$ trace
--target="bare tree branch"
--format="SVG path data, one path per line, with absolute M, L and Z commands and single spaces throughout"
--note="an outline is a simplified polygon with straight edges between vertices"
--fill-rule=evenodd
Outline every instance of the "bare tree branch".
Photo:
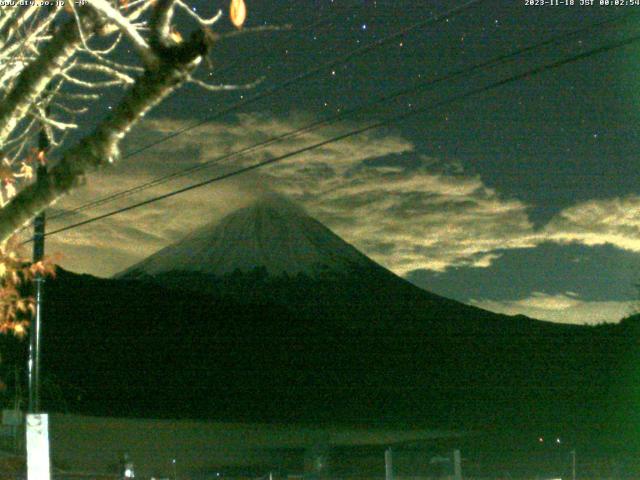
M 208 19 L 203 18 L 194 12 L 187 4 L 180 0 L 176 0 L 176 5 L 183 9 L 186 13 L 197 21 L 199 25 L 204 27 L 208 27 L 214 24 L 222 18 L 223 14 L 222 10 L 219 10 L 216 15 Z
M 3 21 L 0 24 L 0 37 L 5 41 L 9 40 L 14 33 L 32 16 L 37 12 L 39 7 L 36 5 L 32 5 L 27 8 L 19 8 L 13 7 L 11 14 L 2 17 Z
M 105 16 L 108 21 L 118 26 L 122 33 L 130 39 L 134 47 L 143 60 L 144 64 L 149 66 L 158 64 L 156 56 L 143 37 L 138 32 L 135 26 L 117 10 L 111 6 L 111 4 L 105 0 L 89 0 L 89 4 L 93 6 L 100 13 Z
M 138 78 L 111 115 L 100 124 L 96 130 L 67 151 L 57 163 L 48 170 L 47 181 L 34 183 L 21 190 L 4 208 L 0 209 L 0 243 L 10 237 L 12 233 L 38 213 L 82 182 L 88 172 L 115 161 L 119 155 L 119 143 L 135 123 L 150 109 L 184 83 L 209 51 L 210 45 L 208 38 L 201 32 L 197 32 L 189 41 L 165 53 L 161 60 L 161 68 L 146 71 Z
M 235 85 L 233 84 L 229 85 L 225 84 L 209 84 L 199 79 L 189 77 L 188 82 L 196 85 L 208 91 L 214 92 L 221 91 L 246 90 L 254 88 L 258 85 L 264 81 L 264 77 L 261 78 L 253 82 L 246 84 Z
M 48 84 L 56 75 L 60 73 L 65 63 L 74 53 L 80 45 L 80 34 L 75 20 L 69 20 L 46 46 L 35 60 L 23 69 L 17 80 L 0 105 L 0 146 L 5 142 L 20 120 L 24 117 L 29 109 L 38 99 Z M 92 31 L 96 26 L 97 22 L 87 15 L 83 21 L 87 30 Z
M 68 123 L 55 120 L 46 115 L 45 111 L 42 109 L 38 115 L 32 114 L 36 119 L 46 126 L 50 126 L 59 130 L 76 129 L 78 128 L 78 125 L 73 123 Z M 53 132 L 48 132 L 49 139 L 53 137 Z
M 175 2 L 175 0 L 157 0 L 151 19 L 151 36 L 150 40 L 152 43 L 154 49 L 160 51 L 165 48 L 170 48 L 173 43 L 174 43 L 171 38 L 171 21 L 173 17 Z
M 73 67 L 73 70 L 81 70 L 97 73 L 103 74 L 109 77 L 119 80 L 123 84 L 134 84 L 134 79 L 130 76 L 117 70 L 117 69 L 104 65 L 93 63 L 79 63 Z
M 69 83 L 75 85 L 85 88 L 95 90 L 117 86 L 120 86 L 127 83 L 133 83 L 133 79 L 131 82 L 126 82 L 122 80 L 118 79 L 103 81 L 87 81 L 76 78 L 66 73 L 62 72 L 60 76 Z
M 37 41 L 41 42 L 47 38 L 46 36 L 41 36 L 41 33 L 45 31 L 52 23 L 60 11 L 60 7 L 56 7 L 49 12 L 41 22 L 37 25 L 26 35 L 18 41 L 13 42 L 9 47 L 5 45 L 0 54 L 0 61 L 11 57 L 15 52 L 20 50 L 23 47 L 27 45 L 33 45 Z
M 57 28 L 49 28 L 62 9 L 14 9 L 0 12 L 0 149 L 7 160 L 6 175 L 0 189 L 0 245 L 24 224 L 75 187 L 83 183 L 87 173 L 112 163 L 119 158 L 120 143 L 130 130 L 148 111 L 182 85 L 191 82 L 209 91 L 249 89 L 255 87 L 262 79 L 243 85 L 212 85 L 194 77 L 195 70 L 207 57 L 213 42 L 238 35 L 286 29 L 290 27 L 260 27 L 219 35 L 208 28 L 222 18 L 222 11 L 210 18 L 202 17 L 183 0 L 134 0 L 128 4 L 123 0 L 87 0 L 87 5 L 79 6 L 68 0 L 71 10 L 65 13 L 66 22 Z M 101 99 L 99 94 L 107 87 L 116 87 L 123 90 L 122 98 L 96 128 L 70 147 L 66 146 L 68 131 L 82 127 L 78 116 L 87 111 L 87 102 Z M 56 162 L 46 159 L 48 173 L 34 183 L 30 181 L 29 162 L 22 159 L 23 170 L 13 172 L 19 165 L 20 155 L 33 144 L 34 135 L 41 127 L 47 131 L 53 144 L 67 148 Z M 185 41 L 176 31 L 174 15 L 176 8 L 183 10 L 198 29 Z M 140 60 L 114 60 L 126 48 L 131 48 Z M 37 152 L 38 161 L 44 162 L 43 152 Z

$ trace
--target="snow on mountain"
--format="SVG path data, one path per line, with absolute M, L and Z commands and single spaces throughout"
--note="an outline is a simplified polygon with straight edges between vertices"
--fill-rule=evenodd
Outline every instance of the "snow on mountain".
M 208 224 L 194 231 L 178 242 L 165 248 L 116 276 L 121 279 L 148 275 L 153 276 L 174 271 L 191 272 L 209 275 L 221 276 L 239 271 L 245 273 L 261 267 L 271 275 L 290 275 L 305 274 L 311 276 L 329 272 L 340 273 L 356 267 L 377 265 L 322 224 L 305 213 L 301 208 L 278 196 L 266 196 L 247 207 L 237 210 L 219 221 Z

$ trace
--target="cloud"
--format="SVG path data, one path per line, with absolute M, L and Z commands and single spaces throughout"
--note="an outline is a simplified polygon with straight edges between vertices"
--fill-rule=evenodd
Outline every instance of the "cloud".
M 236 177 L 231 181 L 220 182 L 154 203 L 81 227 L 48 237 L 48 251 L 62 253 L 64 268 L 108 277 L 180 238 L 198 225 L 221 218 L 225 213 L 254 199 L 254 193 L 262 191 L 285 191 L 297 198 L 313 196 L 350 163 L 362 161 L 376 154 L 389 154 L 412 150 L 412 144 L 394 134 L 357 137 L 312 151 L 283 165 L 275 165 L 256 174 Z M 88 176 L 86 184 L 59 202 L 49 213 L 49 231 L 102 214 L 144 199 L 171 191 L 236 169 L 332 137 L 336 131 L 315 132 L 280 144 L 274 144 L 244 158 L 222 161 L 209 168 L 194 171 L 189 175 L 89 210 L 56 219 L 52 217 L 87 203 L 183 169 L 195 167 L 226 154 L 291 130 L 308 122 L 307 118 L 294 116 L 283 121 L 259 115 L 240 115 L 234 122 L 215 124 L 192 130 L 125 160 L 113 167 Z M 123 151 L 132 151 L 189 125 L 186 121 L 161 120 L 148 122 L 131 133 Z
M 528 219 L 525 205 L 518 201 L 502 199 L 496 192 L 486 187 L 478 176 L 466 176 L 433 159 L 411 153 L 378 159 L 355 166 L 342 173 L 340 180 L 308 205 L 318 217 L 333 225 L 337 232 L 385 266 L 401 274 L 419 268 L 441 271 L 452 266 L 486 266 L 498 256 L 491 252 L 503 248 L 524 248 L 534 245 L 532 226 Z
M 365 253 L 399 274 L 418 268 L 427 268 L 440 271 L 452 266 L 488 266 L 497 256 L 493 251 L 506 248 L 525 248 L 535 245 L 535 235 L 527 216 L 526 206 L 520 201 L 503 199 L 493 190 L 486 187 L 478 176 L 466 175 L 458 163 L 444 162 L 417 154 L 412 143 L 401 137 L 388 133 L 370 133 L 327 145 L 272 165 L 238 179 L 236 185 L 251 191 L 266 189 L 284 194 L 305 206 L 307 210 Z M 277 135 L 306 122 L 304 118 L 285 121 L 253 115 L 239 117 L 236 125 L 214 125 L 177 143 L 201 145 L 202 159 L 209 158 L 210 153 L 237 148 L 251 140 Z M 246 158 L 235 161 L 236 165 L 247 165 L 325 140 L 345 130 L 341 127 L 306 134 L 284 144 L 272 145 Z
M 528 206 L 518 199 L 506 198 L 484 184 L 480 176 L 468 174 L 459 163 L 435 159 L 417 153 L 412 143 L 391 130 L 350 137 L 229 180 L 198 189 L 48 238 L 50 252 L 63 252 L 65 267 L 108 277 L 177 240 L 201 224 L 221 218 L 228 211 L 254 199 L 255 192 L 274 191 L 287 195 L 304 206 L 308 211 L 370 257 L 401 275 L 420 268 L 438 271 L 465 266 L 488 268 L 507 249 L 533 248 L 543 242 L 597 245 L 608 243 L 627 250 L 640 252 L 640 197 L 583 202 L 563 210 L 541 229 L 535 230 L 528 216 Z M 283 142 L 270 144 L 243 157 L 216 161 L 219 157 L 305 125 L 310 119 L 302 115 L 279 118 L 247 113 L 225 123 L 212 123 L 186 132 L 130 158 L 115 167 L 89 176 L 86 185 L 59 203 L 51 213 L 67 210 L 116 192 L 186 168 L 196 168 L 190 175 L 48 224 L 50 230 L 157 195 L 326 140 L 354 126 L 346 125 L 309 132 Z M 577 311 L 587 303 L 602 312 L 615 310 L 617 303 L 579 301 L 567 293 L 560 300 L 579 303 L 552 310 L 550 298 L 533 295 L 527 300 L 491 304 L 493 308 L 528 309 L 544 319 Z M 123 151 L 131 151 L 190 125 L 186 122 L 165 119 L 147 122 L 131 134 Z M 217 161 L 213 166 L 197 170 L 204 162 Z M 533 300 L 546 302 L 544 308 Z
M 636 311 L 638 307 L 638 302 L 630 301 L 590 301 L 582 300 L 575 292 L 567 292 L 556 294 L 548 294 L 541 292 L 534 292 L 528 297 L 510 301 L 499 301 L 483 299 L 478 300 L 473 299 L 469 302 L 478 307 L 498 313 L 513 315 L 520 314 L 539 319 L 562 323 L 585 324 L 595 324 L 616 321 L 621 319 Z
M 610 244 L 622 249 L 640 253 L 640 196 L 628 196 L 628 197 L 589 201 L 578 204 L 565 209 L 555 216 L 544 228 L 544 233 L 548 240 L 560 243 L 578 243 L 590 246 Z

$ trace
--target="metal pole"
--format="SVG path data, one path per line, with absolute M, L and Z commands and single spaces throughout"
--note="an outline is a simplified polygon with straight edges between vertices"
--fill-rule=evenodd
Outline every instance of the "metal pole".
M 385 480 L 393 480 L 393 466 L 392 451 L 391 447 L 388 447 L 385 451 Z
M 462 480 L 461 458 L 461 453 L 459 449 L 455 449 L 453 452 L 454 468 L 454 480 Z
M 38 272 L 35 277 L 35 317 L 30 332 L 30 339 L 28 369 L 29 396 L 28 411 L 32 413 L 40 412 L 40 362 L 41 340 L 41 329 L 43 310 L 44 283 L 46 279 Z M 33 259 L 34 263 L 42 260 L 44 256 L 45 240 L 45 214 L 43 210 L 34 220 L 34 238 Z M 44 128 L 40 130 L 38 149 L 45 156 L 51 144 Z M 38 159 L 38 166 L 36 170 L 36 182 L 47 182 L 47 169 L 45 164 Z

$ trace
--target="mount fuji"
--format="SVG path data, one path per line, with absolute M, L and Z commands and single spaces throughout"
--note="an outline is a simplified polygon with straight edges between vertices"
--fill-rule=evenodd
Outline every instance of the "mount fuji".
M 182 240 L 158 252 L 120 274 L 120 278 L 132 278 L 157 275 L 173 271 L 187 271 L 218 276 L 222 276 L 238 272 L 247 273 L 261 267 L 268 274 L 274 276 L 286 275 L 293 276 L 301 274 L 315 276 L 331 273 L 341 275 L 353 268 L 372 266 L 373 262 L 340 238 L 322 224 L 306 214 L 302 209 L 280 197 L 269 195 L 247 207 L 240 209 L 225 217 L 221 221 L 208 224 L 188 235 Z
M 485 321 L 489 318 L 502 320 L 502 317 L 421 290 L 374 262 L 294 204 L 278 196 L 269 195 L 244 208 L 238 209 L 221 220 L 204 226 L 115 276 L 116 279 L 152 283 L 168 288 L 186 290 L 227 298 L 231 297 L 240 302 L 275 303 L 314 315 L 322 314 L 333 320 L 340 319 L 353 325 L 360 319 L 364 325 L 370 324 L 377 318 L 394 316 L 396 321 L 404 320 L 412 322 L 417 319 L 437 321 L 444 308 L 446 315 L 440 320 L 449 322 L 448 329 L 453 327 L 452 316 L 464 318 L 471 322 L 479 313 Z M 525 323 L 546 327 L 543 323 L 522 318 L 506 326 L 501 320 L 502 328 L 520 327 Z
M 47 281 L 45 300 L 46 316 L 43 331 L 43 401 L 45 408 L 95 415 L 285 422 L 407 423 L 428 426 L 523 426 L 536 429 L 606 424 L 621 429 L 638 412 L 626 390 L 629 378 L 639 385 L 637 369 L 629 368 L 624 360 L 638 355 L 638 321 L 595 328 L 553 324 L 523 317 L 499 315 L 453 301 L 418 288 L 369 259 L 303 211 L 280 198 L 267 198 L 234 212 L 218 222 L 204 226 L 109 280 L 60 270 L 56 279 Z M 11 349 L 4 349 L 4 368 L 11 367 Z M 19 349 L 13 355 L 22 366 Z

